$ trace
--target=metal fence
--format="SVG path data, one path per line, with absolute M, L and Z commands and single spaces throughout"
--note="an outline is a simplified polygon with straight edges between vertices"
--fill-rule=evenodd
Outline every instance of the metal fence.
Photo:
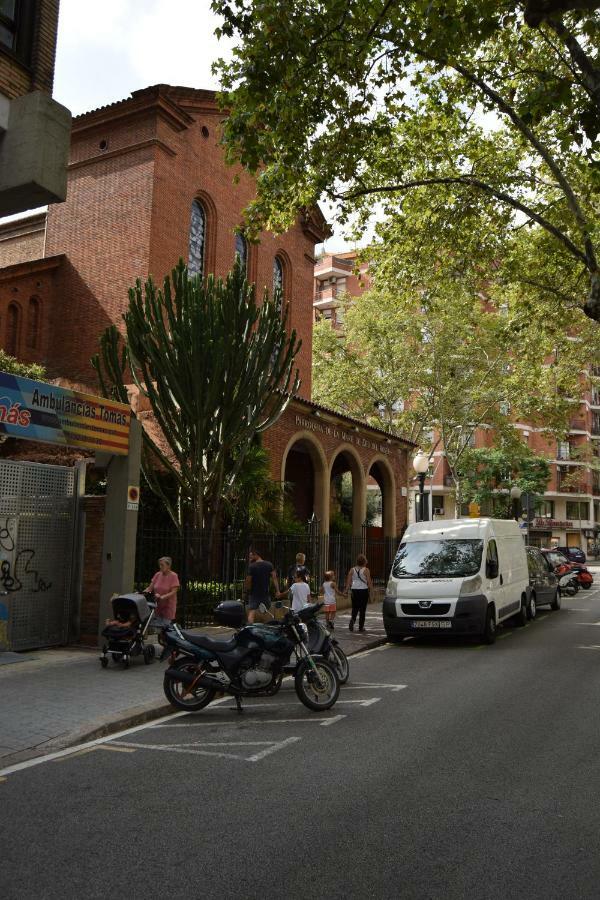
M 318 522 L 311 522 L 304 532 L 291 534 L 241 532 L 231 528 L 215 533 L 211 542 L 207 533 L 197 529 L 185 529 L 181 534 L 174 528 L 156 528 L 140 525 L 137 536 L 136 571 L 136 587 L 140 589 L 146 586 L 156 570 L 159 557 L 170 556 L 173 560 L 173 568 L 180 576 L 181 588 L 178 603 L 178 619 L 186 628 L 213 622 L 213 608 L 222 600 L 243 599 L 244 581 L 248 568 L 248 551 L 252 547 L 265 559 L 273 563 L 282 587 L 286 584 L 288 573 L 295 562 L 296 553 L 305 553 L 312 592 L 316 594 L 323 582 L 325 570 L 333 570 L 339 587 L 343 588 L 347 573 L 360 553 L 366 554 L 375 586 L 383 586 L 387 580 L 400 538 L 385 538 L 375 529 L 364 526 L 360 535 L 327 535 L 320 532 Z

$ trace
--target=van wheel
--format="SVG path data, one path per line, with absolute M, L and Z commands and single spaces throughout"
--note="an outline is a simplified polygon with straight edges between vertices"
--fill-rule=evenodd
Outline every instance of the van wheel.
M 527 606 L 527 619 L 531 620 L 535 619 L 537 611 L 537 606 L 535 594 L 534 592 L 531 592 L 529 600 Z
M 521 606 L 519 611 L 514 618 L 516 624 L 521 627 L 526 625 L 528 620 L 528 608 L 526 599 L 522 598 L 521 602 Z
M 553 610 L 559 610 L 561 607 L 561 592 L 560 587 L 557 587 L 555 597 L 549 607 Z
M 497 630 L 494 609 L 490 604 L 487 609 L 484 631 L 483 632 L 483 639 L 486 644 L 490 645 L 494 644 L 496 640 Z

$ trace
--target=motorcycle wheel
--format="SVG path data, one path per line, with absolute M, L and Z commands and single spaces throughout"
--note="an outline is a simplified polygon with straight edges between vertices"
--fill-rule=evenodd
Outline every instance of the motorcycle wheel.
M 305 660 L 300 664 L 295 675 L 295 687 L 298 698 L 305 706 L 314 711 L 319 711 L 331 708 L 339 697 L 340 684 L 336 669 L 323 658 L 314 658 L 316 670 Z
M 344 685 L 348 681 L 349 675 L 349 662 L 343 650 L 338 646 L 334 646 L 329 654 L 328 661 L 335 667 L 340 685 Z
M 591 588 L 591 584 L 587 583 L 584 583 L 580 585 L 583 590 L 588 590 Z
M 163 687 L 166 698 L 172 706 L 185 711 L 198 711 L 207 706 L 215 697 L 216 690 L 199 687 L 191 693 L 186 692 L 186 686 L 183 682 L 171 679 L 165 675 Z M 188 659 L 183 659 L 174 663 L 172 667 L 197 674 L 197 666 Z

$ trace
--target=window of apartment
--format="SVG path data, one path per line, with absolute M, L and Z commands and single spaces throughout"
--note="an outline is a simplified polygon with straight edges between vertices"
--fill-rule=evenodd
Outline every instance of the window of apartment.
M 593 412 L 592 419 L 592 434 L 596 435 L 600 435 L 600 413 L 596 412 Z
M 0 47 L 11 50 L 24 64 L 30 64 L 31 58 L 34 17 L 36 4 L 35 0 L 0 0 Z
M 535 514 L 537 518 L 554 519 L 554 501 L 541 498 L 535 501 Z
M 198 275 L 202 277 L 204 273 L 204 267 L 206 240 L 206 213 L 202 203 L 198 200 L 193 200 L 192 207 L 190 225 L 188 259 L 188 270 L 190 275 Z
M 444 502 L 445 498 L 444 495 L 432 495 L 432 504 L 433 514 L 443 516 L 444 514 Z
M 589 516 L 589 505 L 587 501 L 567 501 L 566 506 L 566 516 L 568 520 L 588 520 Z
M 16 304 L 12 303 L 8 306 L 6 322 L 6 326 L 5 349 L 8 354 L 12 356 L 16 356 L 18 351 L 18 343 L 20 310 Z
M 570 445 L 568 441 L 559 441 L 557 445 L 557 459 L 562 460 L 566 460 L 570 459 L 571 453 L 571 449 Z
M 244 235 L 237 233 L 235 237 L 235 255 L 239 258 L 241 267 L 242 267 L 243 271 L 247 273 L 248 256 L 248 244 Z

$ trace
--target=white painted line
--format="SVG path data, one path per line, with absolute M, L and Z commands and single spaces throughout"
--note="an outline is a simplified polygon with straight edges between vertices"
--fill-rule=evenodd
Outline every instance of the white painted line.
M 600 650 L 600 645 L 579 645 L 578 644 L 577 649 L 593 650 Z
M 250 757 L 248 761 L 255 762 L 260 760 L 269 755 L 282 749 L 287 746 L 300 740 L 300 737 L 291 737 L 287 739 Z
M 379 652 L 392 649 L 392 644 L 385 643 L 376 647 L 354 654 L 350 658 L 353 662 L 356 660 L 362 659 L 375 652 Z
M 388 688 L 392 692 L 398 692 L 406 688 L 406 684 L 373 683 L 365 682 L 358 682 L 356 683 L 349 683 L 344 686 L 344 690 L 353 689 L 357 689 Z
M 380 701 L 382 699 L 379 697 L 375 697 L 364 700 L 338 700 L 337 703 L 338 705 L 343 704 L 355 704 L 359 705 L 363 707 L 367 707 L 372 705 Z
M 191 728 L 201 726 L 215 726 L 219 728 L 223 727 L 232 726 L 238 727 L 243 724 L 248 724 L 251 728 L 257 725 L 272 724 L 278 724 L 301 723 L 315 724 L 324 726 L 332 724 L 346 717 L 345 715 L 340 715 L 328 718 L 312 718 L 306 717 L 302 718 L 280 719 L 256 719 L 249 722 L 241 722 L 237 720 L 217 722 L 213 721 L 204 721 L 167 724 L 149 727 L 153 729 L 172 729 Z
M 102 745 L 115 740 L 122 736 L 126 736 L 147 728 L 150 723 L 146 722 L 128 729 L 71 747 L 18 763 L 8 767 L 0 771 L 0 776 L 12 774 L 47 762 L 76 754 L 85 749 Z M 154 720 L 153 724 L 157 724 L 187 715 L 190 712 L 180 711 Z M 214 701 L 210 706 L 215 706 L 230 700 L 229 696 Z

